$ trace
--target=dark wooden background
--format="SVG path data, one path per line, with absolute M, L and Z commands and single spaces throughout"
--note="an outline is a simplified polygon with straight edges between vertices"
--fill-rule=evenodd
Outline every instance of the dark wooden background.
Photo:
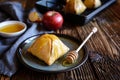
M 79 68 L 68 72 L 55 74 L 44 74 L 35 72 L 24 67 L 11 77 L 11 80 L 120 80 L 120 0 L 117 0 L 117 2 L 108 8 L 103 11 L 98 15 L 91 21 L 85 25 L 83 26 L 73 24 L 67 23 L 69 22 L 64 22 L 63 27 L 63 29 L 57 30 L 56 33 L 61 33 L 65 34 L 84 40 L 85 38 L 90 32 L 94 26 L 98 28 L 99 31 L 86 43 L 87 48 L 89 52 L 89 53 L 93 53 L 98 54 L 102 57 L 101 59 L 96 61 L 92 61 L 92 58 L 89 56 L 88 60 L 80 67 Z M 29 4 L 35 2 L 35 0 L 19 0 L 19 2 L 22 2 L 24 7 L 28 8 L 29 5 L 34 6 L 34 4 Z M 1 74 L 0 76 L 0 80 L 10 80 L 10 78 Z M 27 7 L 26 5 L 27 2 Z

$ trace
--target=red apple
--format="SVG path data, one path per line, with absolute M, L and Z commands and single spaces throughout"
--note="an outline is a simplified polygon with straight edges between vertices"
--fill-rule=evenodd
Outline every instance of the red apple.
M 59 12 L 55 11 L 49 11 L 47 12 L 43 15 L 43 19 L 42 20 L 43 24 L 47 29 L 52 30 L 56 30 L 62 27 L 63 21 L 63 17 Z

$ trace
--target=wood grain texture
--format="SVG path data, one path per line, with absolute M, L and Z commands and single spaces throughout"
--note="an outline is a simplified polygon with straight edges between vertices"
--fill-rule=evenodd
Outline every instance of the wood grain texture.
M 72 36 L 80 40 L 84 40 L 94 27 L 96 27 L 98 28 L 98 32 L 94 35 L 90 39 L 86 44 L 88 51 L 91 53 L 99 54 L 102 57 L 98 60 L 94 61 L 89 57 L 85 64 L 80 67 L 79 68 L 68 72 L 55 74 L 46 74 L 35 72 L 24 67 L 21 68 L 16 74 L 11 77 L 11 80 L 120 80 L 120 0 L 117 0 L 117 2 L 102 12 L 98 15 L 91 21 L 85 25 L 83 26 L 72 24 L 66 22 L 65 21 L 62 29 L 56 31 L 56 33 L 65 34 Z M 10 78 L 6 76 L 2 75 L 0 75 L 0 80 L 10 80 Z

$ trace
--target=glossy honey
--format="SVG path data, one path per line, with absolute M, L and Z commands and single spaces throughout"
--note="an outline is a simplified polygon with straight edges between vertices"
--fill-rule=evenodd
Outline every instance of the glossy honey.
M 11 33 L 17 32 L 22 30 L 24 27 L 22 25 L 18 24 L 8 24 L 10 25 L 6 25 L 0 28 L 0 32 Z

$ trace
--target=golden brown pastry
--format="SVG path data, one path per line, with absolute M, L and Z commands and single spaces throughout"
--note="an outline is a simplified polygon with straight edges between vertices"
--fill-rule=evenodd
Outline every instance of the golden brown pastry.
M 86 6 L 83 4 L 82 0 L 66 0 L 66 4 L 63 10 L 68 13 L 76 14 L 80 14 L 84 12 L 86 10 Z
M 68 52 L 69 48 L 55 35 L 51 34 L 45 34 L 37 38 L 35 42 L 28 48 L 28 52 L 29 52 L 33 55 L 40 59 L 41 60 L 42 60 L 49 65 L 53 64 L 56 60 Z
M 97 7 L 101 6 L 101 0 L 85 0 L 84 3 L 87 8 L 92 8 L 90 9 L 95 8 L 99 8 Z

